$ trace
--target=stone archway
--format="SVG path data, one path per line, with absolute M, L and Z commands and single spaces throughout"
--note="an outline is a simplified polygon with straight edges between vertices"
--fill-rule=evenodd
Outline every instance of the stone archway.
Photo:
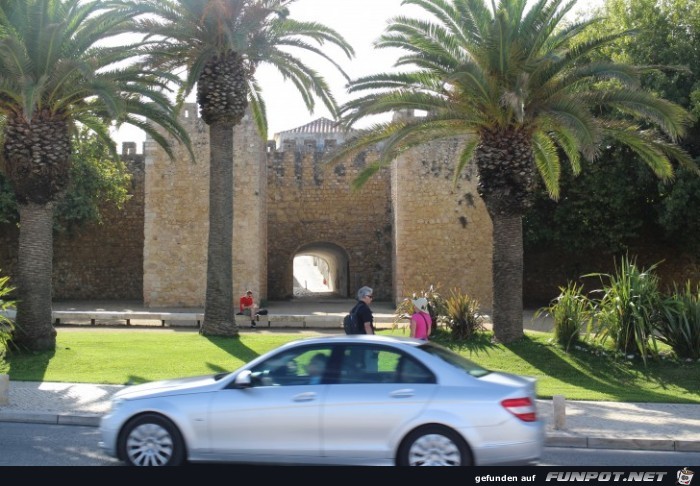
M 313 264 L 317 266 L 318 272 L 324 280 L 323 286 L 326 290 L 321 292 L 327 294 L 345 298 L 349 296 L 349 258 L 347 252 L 342 248 L 335 244 L 328 242 L 317 242 L 301 246 L 292 257 L 295 260 L 300 257 L 311 257 Z M 294 274 L 296 268 L 300 267 L 293 265 L 292 283 L 293 287 L 308 288 L 308 282 L 303 282 L 299 275 Z M 317 289 L 318 285 L 312 288 Z M 309 293 L 316 293 L 312 291 Z

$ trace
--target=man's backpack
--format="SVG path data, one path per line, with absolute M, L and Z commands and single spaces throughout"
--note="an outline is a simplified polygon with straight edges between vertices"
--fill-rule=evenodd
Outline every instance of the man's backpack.
M 349 335 L 354 334 L 361 334 L 360 329 L 360 325 L 358 317 L 356 313 L 357 305 L 343 318 L 343 326 L 345 333 Z

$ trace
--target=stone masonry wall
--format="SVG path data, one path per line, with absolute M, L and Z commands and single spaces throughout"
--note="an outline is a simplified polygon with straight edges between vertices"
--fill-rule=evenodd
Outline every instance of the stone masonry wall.
M 131 155 L 125 158 L 132 176 L 131 185 L 129 192 L 131 196 L 122 209 L 111 206 L 103 209 L 103 219 L 101 224 L 95 223 L 79 229 L 73 234 L 57 234 L 54 240 L 53 295 L 55 300 L 79 299 L 120 300 L 141 300 L 143 288 L 143 267 L 144 189 L 144 161 L 142 155 Z
M 367 285 L 373 288 L 377 299 L 388 300 L 392 298 L 392 211 L 390 197 L 389 172 L 385 170 L 375 175 L 359 190 L 353 191 L 349 184 L 376 155 L 372 153 L 364 153 L 344 164 L 329 166 L 322 162 L 323 152 L 317 151 L 315 142 L 301 146 L 289 141 L 281 150 L 269 153 L 268 170 L 268 283 L 270 299 L 286 299 L 293 295 L 293 257 L 303 248 L 327 245 L 347 254 L 348 271 L 335 271 L 346 277 L 337 290 L 342 295 L 354 296 L 359 287 Z
M 183 108 L 182 121 L 190 133 L 196 156 L 196 163 L 192 163 L 183 147 L 178 148 L 177 157 L 173 161 L 151 140 L 146 140 L 145 218 L 143 258 L 143 302 L 148 307 L 170 306 L 203 307 L 205 301 L 209 196 L 209 162 L 208 127 L 198 118 L 196 104 L 188 104 Z M 265 146 L 255 132 L 248 115 L 241 124 L 234 129 L 234 200 L 233 271 L 234 299 L 249 288 L 260 298 L 266 297 L 266 227 Z
M 403 155 L 392 166 L 393 191 L 392 195 L 395 215 L 395 292 L 399 300 L 434 285 L 445 296 L 454 288 L 478 300 L 483 310 L 490 310 L 492 305 L 492 228 L 490 219 L 483 203 L 476 191 L 476 179 L 474 170 L 467 170 L 459 179 L 457 186 L 453 184 L 455 162 L 458 158 L 460 144 L 456 141 L 429 144 L 415 148 Z
M 100 300 L 142 300 L 143 236 L 143 202 L 144 163 L 142 155 L 130 155 L 124 158 L 132 177 L 129 193 L 131 197 L 121 209 L 111 206 L 102 207 L 102 223 L 91 223 L 70 233 L 54 233 L 53 296 L 55 300 L 79 299 Z M 19 230 L 16 225 L 4 224 L 0 226 L 0 273 L 12 277 L 16 268 Z

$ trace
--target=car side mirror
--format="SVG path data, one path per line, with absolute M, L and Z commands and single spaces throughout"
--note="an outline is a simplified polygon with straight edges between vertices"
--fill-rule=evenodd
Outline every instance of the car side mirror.
M 238 373 L 234 381 L 235 388 L 244 388 L 252 386 L 252 374 L 250 370 L 244 370 Z

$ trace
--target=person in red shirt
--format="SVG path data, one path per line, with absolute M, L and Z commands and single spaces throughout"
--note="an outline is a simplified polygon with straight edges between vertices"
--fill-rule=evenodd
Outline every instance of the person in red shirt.
M 239 314 L 246 315 L 251 317 L 251 323 L 250 327 L 255 329 L 256 325 L 255 318 L 257 311 L 257 306 L 255 302 L 253 297 L 253 293 L 251 290 L 247 290 L 244 296 L 240 297 L 239 306 L 240 310 Z

